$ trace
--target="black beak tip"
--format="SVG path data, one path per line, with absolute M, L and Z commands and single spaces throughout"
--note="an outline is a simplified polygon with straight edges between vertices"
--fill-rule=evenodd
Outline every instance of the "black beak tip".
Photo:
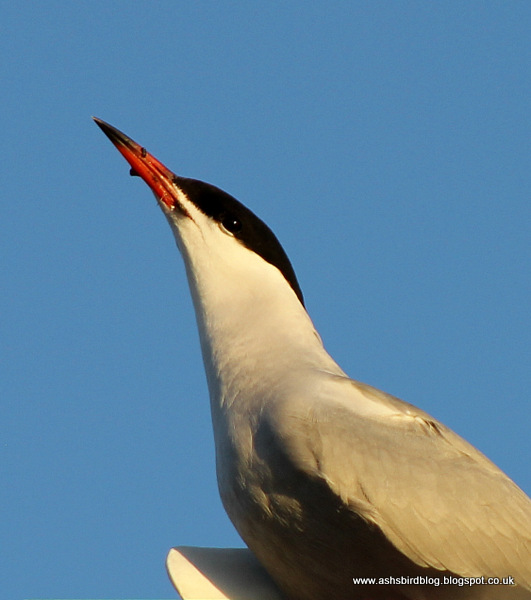
M 94 116 L 92 116 L 93 121 L 103 130 L 105 131 L 106 127 L 110 127 L 109 126 L 107 123 L 100 119 Z
M 117 143 L 126 145 L 130 142 L 133 142 L 127 136 L 117 129 L 103 120 L 93 116 L 92 118 L 98 126 L 111 141 L 116 145 Z

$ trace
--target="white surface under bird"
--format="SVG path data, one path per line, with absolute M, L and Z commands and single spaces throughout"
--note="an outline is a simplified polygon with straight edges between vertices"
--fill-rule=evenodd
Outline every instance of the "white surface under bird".
M 273 232 L 253 213 L 228 194 L 211 185 L 175 175 L 138 144 L 102 120 L 95 121 L 131 165 L 131 171 L 149 184 L 170 224 L 183 257 L 195 309 L 210 397 L 216 451 L 217 478 L 223 506 L 243 539 L 288 600 L 435 599 L 442 600 L 531 598 L 531 500 L 495 465 L 471 445 L 422 410 L 385 393 L 349 378 L 327 353 L 305 309 L 302 294 L 290 262 Z M 514 579 L 515 585 L 433 585 L 445 577 Z M 352 580 L 361 577 L 387 578 L 381 585 L 363 585 Z M 424 577 L 432 583 L 412 584 L 412 577 Z

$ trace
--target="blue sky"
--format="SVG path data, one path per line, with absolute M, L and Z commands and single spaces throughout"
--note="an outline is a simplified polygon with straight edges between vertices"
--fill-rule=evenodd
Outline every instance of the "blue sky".
M 422 407 L 475 444 L 530 494 L 530 243 L 530 4 L 526 2 L 115 2 L 21 2 L 3 5 L 0 44 L 2 162 L 0 340 L 0 522 L 2 596 L 6 598 L 175 598 L 163 567 L 171 545 L 241 546 L 218 500 L 208 399 L 193 313 L 183 269 L 172 235 L 149 190 L 138 178 L 129 178 L 127 164 L 89 118 L 96 114 L 133 137 L 178 174 L 208 181 L 238 197 L 274 229 L 293 262 L 311 315 L 330 353 L 350 375 Z

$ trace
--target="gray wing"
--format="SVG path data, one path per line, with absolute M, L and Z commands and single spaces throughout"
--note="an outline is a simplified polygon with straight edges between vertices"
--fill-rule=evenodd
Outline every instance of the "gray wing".
M 531 589 L 531 500 L 499 469 L 482 454 L 452 431 L 419 409 L 370 387 L 345 378 L 330 376 L 326 384 L 317 383 L 317 390 L 308 385 L 308 396 L 291 398 L 274 409 L 270 416 L 288 454 L 297 466 L 312 476 L 324 479 L 345 504 L 380 527 L 398 549 L 419 565 L 449 570 L 462 576 L 513 576 L 521 586 Z

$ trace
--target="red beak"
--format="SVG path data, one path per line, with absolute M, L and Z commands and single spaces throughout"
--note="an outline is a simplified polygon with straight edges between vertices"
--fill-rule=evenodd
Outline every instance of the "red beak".
M 173 184 L 176 175 L 168 169 L 159 161 L 142 147 L 120 131 L 102 120 L 97 118 L 93 117 L 94 120 L 115 146 L 131 166 L 131 175 L 138 175 L 144 180 L 158 198 L 172 211 L 178 205 L 175 188 Z

